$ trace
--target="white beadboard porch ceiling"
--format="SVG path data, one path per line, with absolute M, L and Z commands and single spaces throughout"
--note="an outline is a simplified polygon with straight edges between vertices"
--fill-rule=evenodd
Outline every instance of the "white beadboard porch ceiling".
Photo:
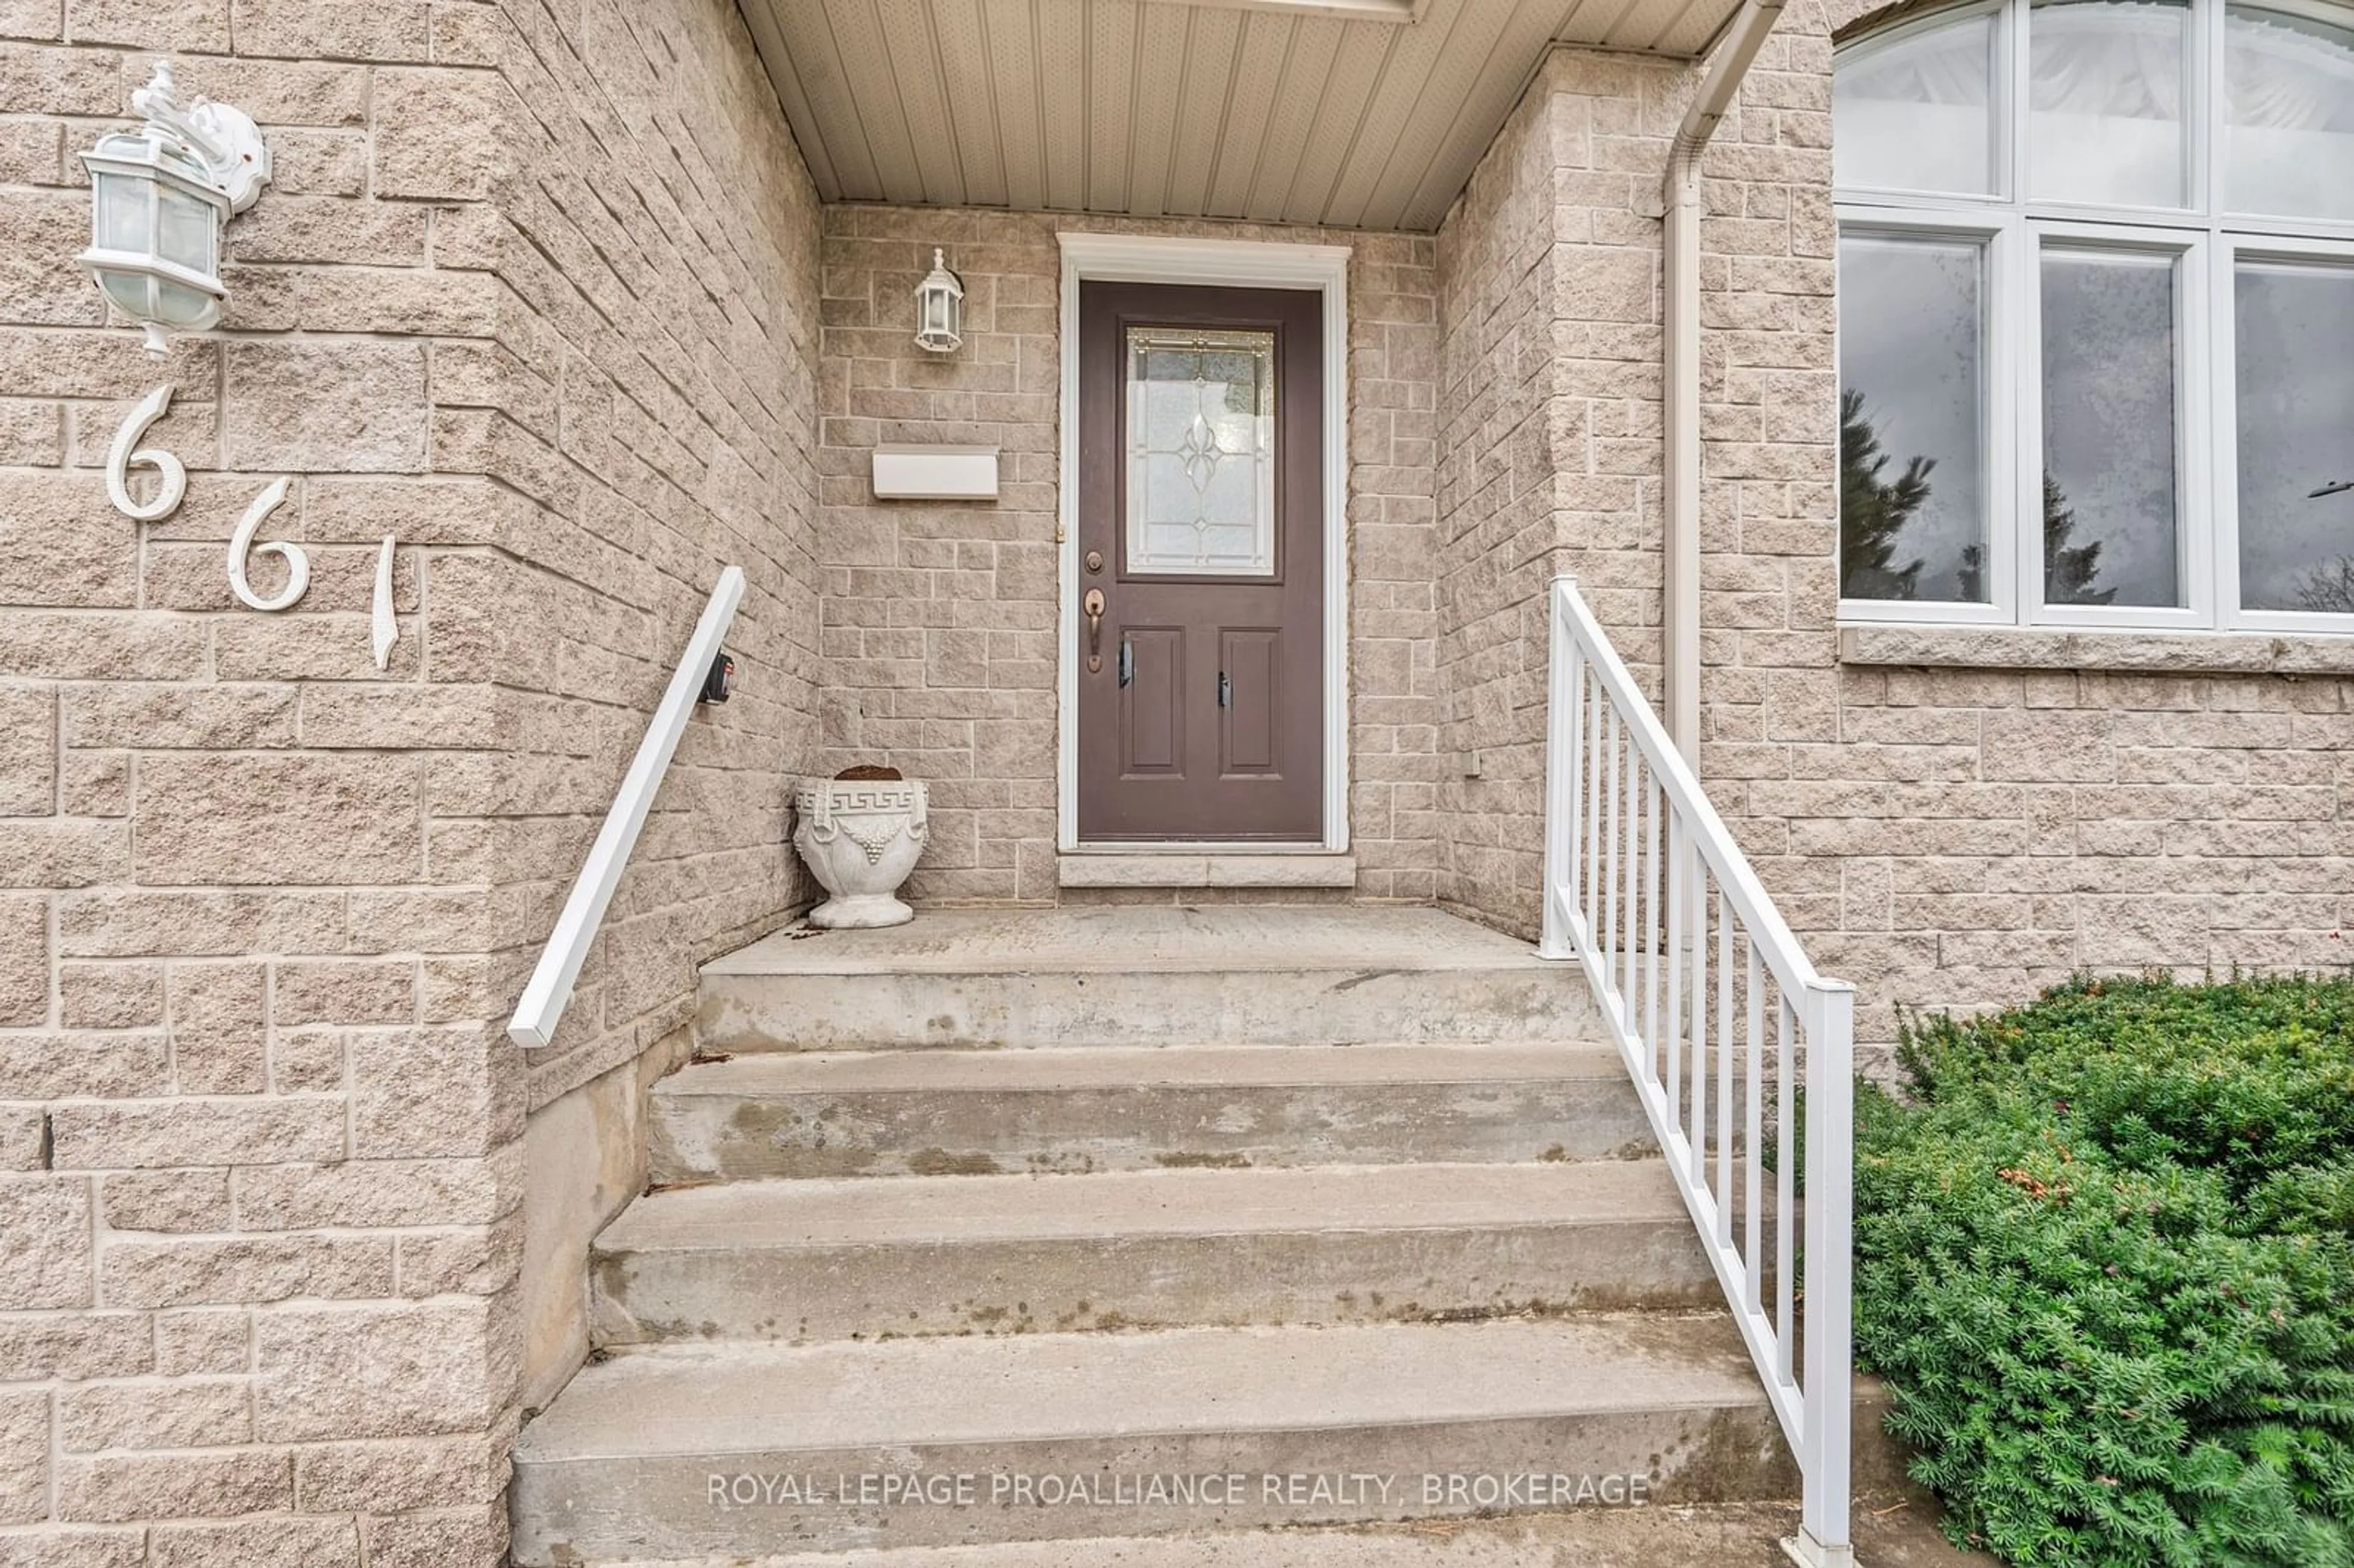
M 1230 217 L 1377 229 L 1435 230 L 1548 49 L 1555 41 L 1687 57 L 1702 52 L 1736 7 L 1737 0 L 740 0 L 821 195 L 826 199 L 1152 216 Z

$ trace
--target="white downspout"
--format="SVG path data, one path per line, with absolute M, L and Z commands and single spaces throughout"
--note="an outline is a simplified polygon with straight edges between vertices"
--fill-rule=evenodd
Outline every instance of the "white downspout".
M 1665 689 L 1669 736 L 1697 772 L 1700 726 L 1702 397 L 1700 258 L 1701 159 L 1783 7 L 1784 0 L 1746 0 L 1726 33 L 1673 140 L 1664 183 L 1665 318 Z

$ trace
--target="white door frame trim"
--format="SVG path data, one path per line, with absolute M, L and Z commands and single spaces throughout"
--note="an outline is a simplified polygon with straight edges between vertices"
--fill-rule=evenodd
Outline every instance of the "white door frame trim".
M 1323 701 L 1324 721 L 1324 832 L 1320 843 L 1297 847 L 1320 853 L 1345 853 L 1348 847 L 1347 486 L 1347 269 L 1352 251 L 1347 246 L 1063 232 L 1060 307 L 1061 358 L 1059 524 L 1058 757 L 1057 843 L 1063 853 L 1083 848 L 1077 833 L 1077 714 L 1080 622 L 1077 499 L 1078 285 L 1082 280 L 1317 290 L 1322 296 L 1325 397 L 1323 429 L 1324 552 Z M 1120 842 L 1121 853 L 1202 850 L 1201 843 Z M 1254 844 L 1253 853 L 1278 852 L 1288 846 Z

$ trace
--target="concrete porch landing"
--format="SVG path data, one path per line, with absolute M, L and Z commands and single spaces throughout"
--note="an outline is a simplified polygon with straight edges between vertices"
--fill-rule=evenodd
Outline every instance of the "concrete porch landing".
M 896 1047 L 1151 1046 L 1247 1042 L 1260 1045 L 1455 1043 L 1599 1037 L 1599 1018 L 1584 977 L 1572 967 L 1543 963 L 1526 943 L 1431 908 L 1348 906 L 1182 906 L 926 911 L 907 926 L 878 931 L 784 930 L 704 967 L 698 1043 L 728 1053 Z

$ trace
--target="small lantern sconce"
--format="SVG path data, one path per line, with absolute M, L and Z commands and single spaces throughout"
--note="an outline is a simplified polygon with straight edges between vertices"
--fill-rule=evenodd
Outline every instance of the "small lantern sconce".
M 218 275 L 221 230 L 229 217 L 249 207 L 270 177 L 270 154 L 251 118 L 233 107 L 198 100 L 184 110 L 177 101 L 170 61 L 162 60 L 149 86 L 133 93 L 133 107 L 145 121 L 139 131 L 109 133 L 81 157 L 91 177 L 92 246 L 76 258 L 115 305 L 144 325 L 146 351 L 159 357 L 167 351 L 169 332 L 201 332 L 216 324 L 227 291 Z
M 936 249 L 934 269 L 916 290 L 919 324 L 915 342 L 925 350 L 939 354 L 952 353 L 960 347 L 963 289 L 960 277 L 945 267 L 944 251 Z

